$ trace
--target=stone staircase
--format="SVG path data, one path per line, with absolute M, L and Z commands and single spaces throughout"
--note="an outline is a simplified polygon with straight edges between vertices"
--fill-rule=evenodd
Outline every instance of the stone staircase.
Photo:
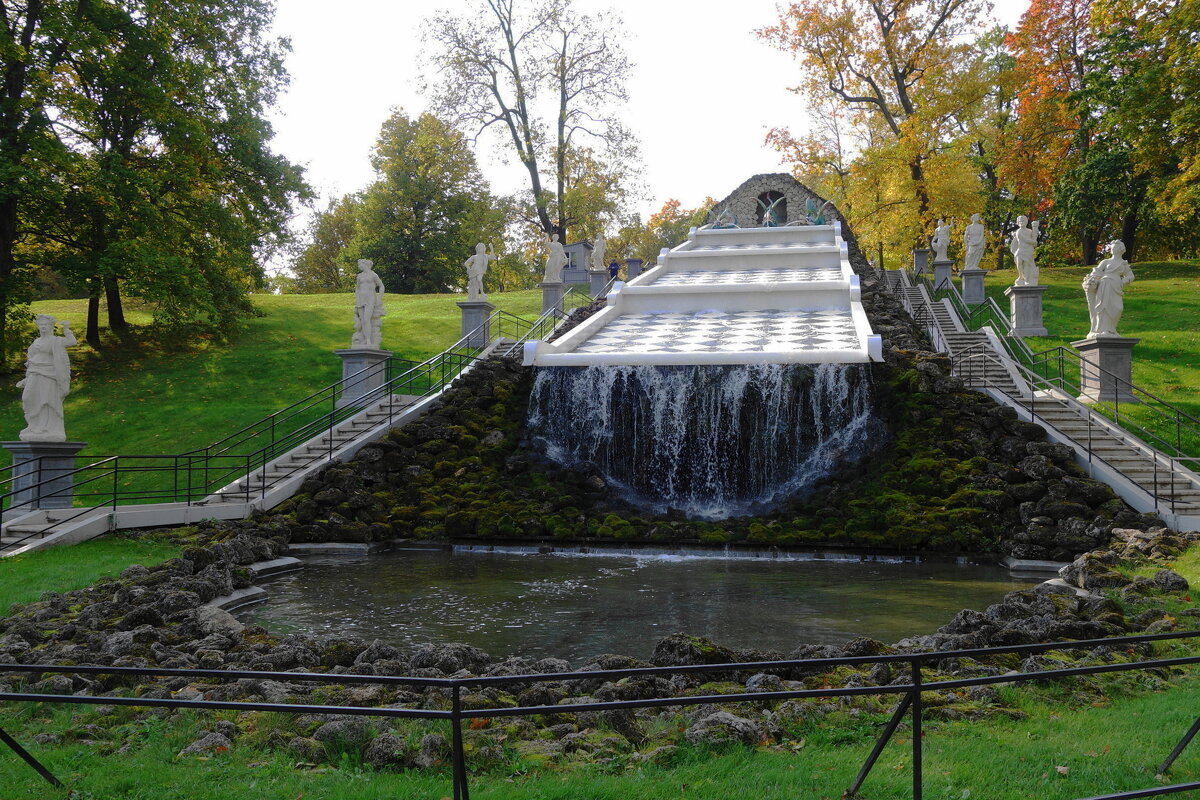
M 1102 425 L 1080 413 L 1071 399 L 1040 392 L 1034 397 L 1017 398 L 1017 402 L 1029 411 L 1032 418 L 1045 426 L 1053 429 L 1084 446 L 1099 459 L 1150 493 L 1156 495 L 1171 511 L 1191 515 L 1200 513 L 1200 484 L 1190 480 L 1188 475 L 1173 467 L 1170 459 L 1145 445 L 1139 447 L 1129 441 L 1129 435 L 1112 424 Z
M 420 415 L 437 394 L 429 396 L 389 395 L 349 417 L 329 431 L 315 436 L 207 497 L 190 503 L 172 502 L 66 509 L 58 511 L 36 511 L 0 526 L 0 557 L 58 545 L 77 543 L 116 529 L 171 526 L 191 523 L 204 519 L 242 519 L 254 510 L 271 508 L 294 493 L 305 478 L 334 461 L 346 460 L 365 444 L 381 436 L 392 427 Z
M 969 387 L 981 391 L 1018 410 L 1020 416 L 1044 426 L 1051 438 L 1074 448 L 1078 462 L 1096 478 L 1108 482 L 1136 510 L 1157 512 L 1172 527 L 1185 530 L 1200 529 L 1200 475 L 1160 452 L 1080 402 L 1051 387 L 1030 388 L 1040 380 L 1007 356 L 991 328 L 967 332 L 949 301 L 932 301 L 923 285 L 912 286 L 904 274 L 889 271 L 883 282 L 927 328 L 936 346 L 949 354 L 956 373 Z
M 259 469 L 253 471 L 201 501 L 197 505 L 208 505 L 227 502 L 250 502 L 263 495 L 266 489 L 290 477 L 310 471 L 313 466 L 329 461 L 333 455 L 402 413 L 419 401 L 421 397 L 413 395 L 390 395 L 381 399 L 358 414 L 344 421 L 328 432 L 313 438 Z

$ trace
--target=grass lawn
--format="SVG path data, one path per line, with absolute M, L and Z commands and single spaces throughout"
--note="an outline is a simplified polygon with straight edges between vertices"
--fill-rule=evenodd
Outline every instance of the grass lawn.
M 88 586 L 104 576 L 115 576 L 133 563 L 153 566 L 179 554 L 181 547 L 165 539 L 112 535 L 69 547 L 56 548 L 0 559 L 0 615 L 5 614 L 12 603 L 26 603 L 38 600 L 44 591 L 64 592 Z
M 1142 340 L 1133 348 L 1133 384 L 1200 420 L 1200 296 L 1200 262 L 1173 262 L 1145 262 L 1132 265 L 1136 280 L 1125 288 L 1125 309 L 1118 328 L 1122 335 Z M 1081 284 L 1090 267 L 1061 267 L 1041 270 L 1041 282 L 1049 287 L 1043 298 L 1045 326 L 1051 335 L 1025 339 L 1035 354 L 1085 337 L 1089 327 L 1088 311 Z M 1148 408 L 1122 404 L 1120 413 L 1149 428 L 1174 437 L 1174 425 Z M 1013 270 L 1002 270 L 988 276 L 987 292 L 1006 313 L 1010 303 L 1003 293 L 1015 277 Z M 1183 436 L 1183 450 L 1200 457 L 1200 438 Z M 1067 380 L 1078 383 L 1078 373 L 1068 373 Z
M 353 294 L 312 295 L 257 295 L 252 299 L 264 315 L 247 320 L 244 329 L 228 343 L 202 341 L 178 349 L 143 344 L 113 350 L 110 357 L 100 358 L 84 343 L 71 354 L 77 368 L 65 407 L 68 435 L 73 440 L 89 442 L 83 455 L 96 457 L 117 454 L 172 454 L 207 445 L 340 379 L 342 362 L 331 351 L 349 347 L 353 316 Z M 421 361 L 442 351 L 460 337 L 460 311 L 455 304 L 463 295 L 386 295 L 382 343 L 398 357 Z M 15 376 L 0 389 L 0 428 L 13 440 L 24 425 Z M 500 309 L 532 319 L 540 313 L 541 291 L 531 290 L 489 296 Z M 86 300 L 35 302 L 34 311 L 69 320 L 80 338 L 85 322 Z M 128 315 L 132 324 L 148 323 L 149 315 L 135 308 Z M 0 452 L 0 466 L 8 463 L 7 452 Z
M 1132 265 L 1136 280 L 1125 288 L 1125 308 L 1119 327 L 1121 335 L 1141 339 L 1134 349 L 1133 380 L 1135 384 L 1200 418 L 1200 323 L 1200 262 L 1146 262 Z M 1051 335 L 1044 337 L 1031 337 L 1025 340 L 1034 353 L 1084 338 L 1089 328 L 1088 312 L 1081 284 L 1090 267 L 1060 267 L 1041 270 L 1041 282 L 1049 287 L 1043 298 L 1045 326 Z M 987 292 L 1003 310 L 1008 310 L 1008 300 L 1003 293 L 1016 274 L 1011 269 L 989 274 Z
M 253 743 L 275 721 L 231 712 L 216 712 L 225 719 L 237 718 L 244 733 L 230 751 L 208 757 L 176 756 L 215 720 L 189 711 L 169 719 L 139 718 L 135 711 L 120 708 L 84 740 L 43 745 L 32 742 L 35 733 L 62 733 L 95 720 L 94 713 L 75 707 L 42 704 L 6 709 L 0 715 L 3 726 L 47 765 L 67 787 L 54 791 L 13 754 L 0 750 L 0 795 L 4 798 L 97 798 L 131 800 L 347 799 L 376 798 L 435 800 L 451 794 L 448 771 L 377 772 L 346 760 L 336 769 L 299 765 L 286 752 L 261 749 Z M 926 723 L 924 742 L 925 797 L 992 800 L 1064 800 L 1158 785 L 1154 770 L 1193 721 L 1200 703 L 1200 681 L 1189 677 L 1169 691 L 1121 697 L 1090 707 L 1041 700 L 1017 701 L 1030 719 Z M 667 765 L 637 764 L 623 756 L 603 765 L 548 766 L 509 752 L 506 762 L 472 776 L 472 796 L 481 800 L 653 800 L 682 797 L 692 800 L 835 798 L 849 785 L 869 750 L 883 718 L 865 719 L 837 713 L 808 722 L 778 746 L 713 751 L 682 746 Z M 905 726 L 898 732 L 866 782 L 860 797 L 876 800 L 911 797 L 911 739 Z M 1185 782 L 1200 778 L 1200 746 L 1193 745 L 1177 762 L 1167 782 Z

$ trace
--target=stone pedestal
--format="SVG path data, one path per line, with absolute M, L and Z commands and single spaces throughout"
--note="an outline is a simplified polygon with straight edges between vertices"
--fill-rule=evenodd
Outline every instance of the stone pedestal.
M 643 259 L 631 258 L 626 260 L 626 281 L 630 281 L 639 276 L 643 265 Z
M 593 298 L 599 298 L 604 296 L 604 290 L 610 279 L 610 275 L 607 269 L 603 270 L 588 270 L 587 273 L 589 277 L 590 284 L 589 291 Z
M 339 408 L 346 406 L 364 406 L 379 399 L 381 395 L 378 390 L 386 381 L 386 361 L 392 356 L 391 352 L 372 348 L 359 347 L 333 351 L 343 360 L 342 381 L 342 391 L 335 405 Z
M 0 443 L 12 456 L 12 479 L 11 490 L 15 492 L 4 518 L 13 518 L 38 509 L 62 509 L 72 507 L 74 476 L 69 474 L 76 469 L 75 457 L 87 444 L 83 442 L 37 442 L 11 441 Z
M 1007 288 L 1004 293 L 1010 300 L 1010 323 L 1016 336 L 1046 336 L 1048 332 L 1043 323 L 1043 310 L 1042 297 L 1048 287 L 1044 286 L 1013 286 Z
M 930 250 L 921 248 L 915 248 L 912 250 L 913 260 L 913 273 L 917 275 L 923 274 L 928 270 L 929 262 L 929 258 Z
M 1131 350 L 1140 339 L 1115 336 L 1102 336 L 1071 342 L 1072 346 L 1082 355 L 1080 382 L 1081 393 L 1078 399 L 1084 402 L 1106 402 L 1137 403 L 1141 401 L 1131 392 Z
M 974 269 L 965 269 L 960 273 L 961 281 L 961 293 L 964 303 L 968 305 L 978 305 L 986 302 L 985 283 L 986 270 L 976 268 Z
M 563 311 L 563 298 L 565 291 L 565 284 L 562 282 L 543 282 L 538 284 L 543 293 L 542 302 L 542 313 L 544 314 L 552 309 L 556 309 L 560 315 Z
M 953 261 L 947 260 L 936 260 L 933 262 L 934 284 L 934 289 L 949 289 L 952 285 L 952 281 Z
M 466 341 L 466 347 L 481 348 L 486 347 L 491 339 L 486 324 L 496 306 L 485 300 L 457 302 L 462 312 L 461 335 Z

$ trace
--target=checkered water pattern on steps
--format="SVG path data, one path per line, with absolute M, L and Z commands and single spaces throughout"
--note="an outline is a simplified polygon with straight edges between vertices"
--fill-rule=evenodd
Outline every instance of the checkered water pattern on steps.
M 773 310 L 738 312 L 705 311 L 692 313 L 627 314 L 610 321 L 605 327 L 575 349 L 577 353 L 687 353 L 710 352 L 812 351 L 858 349 L 859 343 L 849 310 Z
M 826 241 L 802 241 L 755 243 L 729 243 L 702 245 L 692 248 L 686 252 L 737 250 L 748 251 L 766 249 L 828 247 L 834 246 L 832 238 Z
M 652 282 L 656 286 L 685 286 L 727 284 L 765 284 L 787 282 L 835 281 L 843 278 L 840 268 L 794 268 L 788 269 L 693 270 L 689 271 L 667 272 Z

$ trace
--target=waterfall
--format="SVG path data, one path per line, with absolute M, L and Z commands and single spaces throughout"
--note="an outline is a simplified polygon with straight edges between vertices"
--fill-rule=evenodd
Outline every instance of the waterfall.
M 632 503 L 659 514 L 673 507 L 695 518 L 716 519 L 760 513 L 827 476 L 836 464 L 859 459 L 881 444 L 886 432 L 873 413 L 870 371 L 865 365 L 761 365 L 733 366 L 608 366 L 539 368 L 536 375 L 527 423 L 534 442 L 549 458 L 567 467 L 589 462 Z

